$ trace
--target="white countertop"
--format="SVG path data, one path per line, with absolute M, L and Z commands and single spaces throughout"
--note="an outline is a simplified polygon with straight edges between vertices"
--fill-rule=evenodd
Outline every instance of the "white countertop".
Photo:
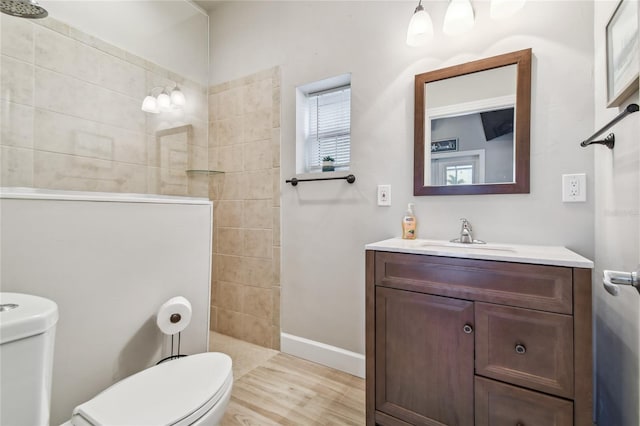
M 595 266 L 592 261 L 564 247 L 558 246 L 543 246 L 494 243 L 482 244 L 470 244 L 452 243 L 448 241 L 419 239 L 413 240 L 406 240 L 398 238 L 393 238 L 365 245 L 367 250 L 439 256 L 488 260 L 571 267 L 587 268 L 591 269 Z

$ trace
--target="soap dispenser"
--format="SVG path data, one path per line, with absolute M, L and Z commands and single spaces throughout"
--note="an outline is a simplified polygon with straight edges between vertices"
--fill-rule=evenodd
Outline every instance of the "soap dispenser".
M 411 240 L 416 239 L 417 231 L 417 221 L 413 210 L 414 206 L 414 203 L 409 203 L 408 208 L 406 213 L 402 220 L 402 238 Z

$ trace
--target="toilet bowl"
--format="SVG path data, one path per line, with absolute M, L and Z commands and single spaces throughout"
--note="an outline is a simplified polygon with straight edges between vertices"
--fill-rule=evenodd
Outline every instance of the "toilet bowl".
M 90 400 L 74 408 L 72 419 L 61 426 L 107 426 L 129 425 L 214 426 L 220 422 L 230 398 L 233 383 L 232 362 L 230 356 L 220 353 L 202 353 L 169 361 L 149 368 L 126 378 L 114 384 Z

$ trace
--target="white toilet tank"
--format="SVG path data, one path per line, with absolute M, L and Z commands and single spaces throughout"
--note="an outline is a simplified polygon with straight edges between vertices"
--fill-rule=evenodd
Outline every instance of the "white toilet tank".
M 15 293 L 0 293 L 0 425 L 49 425 L 52 367 L 54 350 L 55 328 L 58 318 L 58 307 L 53 301 L 37 296 Z

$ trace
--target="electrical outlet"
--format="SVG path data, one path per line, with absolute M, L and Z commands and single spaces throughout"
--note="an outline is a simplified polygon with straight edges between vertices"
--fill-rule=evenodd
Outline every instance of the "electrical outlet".
M 391 186 L 389 185 L 378 185 L 377 192 L 377 202 L 378 206 L 391 206 Z
M 562 202 L 586 202 L 586 174 L 582 173 L 580 174 L 566 174 L 562 175 Z

